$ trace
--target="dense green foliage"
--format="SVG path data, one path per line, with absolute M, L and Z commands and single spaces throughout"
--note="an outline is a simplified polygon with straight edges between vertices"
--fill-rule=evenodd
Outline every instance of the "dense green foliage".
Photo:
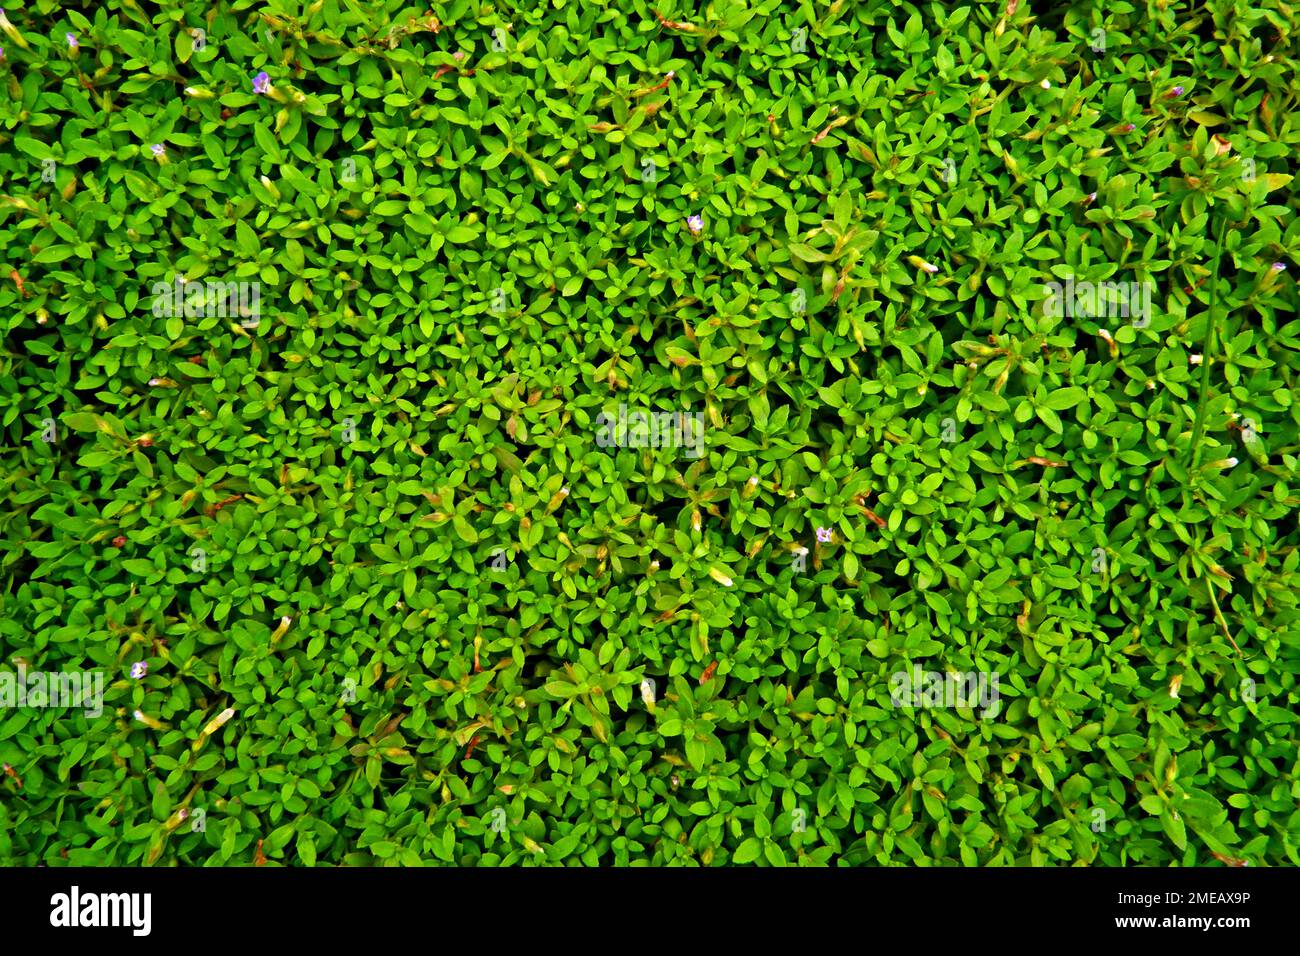
M 1296 286 L 1297 11 L 1282 2 L 935 3 L 771 0 L 406 5 L 388 0 L 212 4 L 28 0 L 5 11 L 0 110 L 0 643 L 4 670 L 104 672 L 104 706 L 0 708 L 0 862 L 26 864 L 989 864 L 1300 864 L 1298 427 Z M 997 706 L 902 706 L 890 682 L 913 669 L 997 677 Z M 685 413 L 703 426 L 702 455 L 601 432 L 621 409 Z M 1049 283 L 1153 283 L 1146 320 L 1055 302 Z M 176 279 L 258 285 L 252 312 L 160 306 L 158 288 Z

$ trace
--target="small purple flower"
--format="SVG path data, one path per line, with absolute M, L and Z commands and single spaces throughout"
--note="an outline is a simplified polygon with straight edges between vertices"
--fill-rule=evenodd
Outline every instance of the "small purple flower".
M 1273 271 L 1277 272 L 1281 272 L 1286 271 L 1287 267 L 1285 263 L 1281 262 L 1274 262 L 1271 267 Z
M 5 52 L 3 47 L 0 47 L 0 61 L 3 61 L 5 58 Z
M 80 47 L 76 35 L 70 32 L 66 34 L 66 41 L 69 49 L 76 50 Z
M 1136 125 L 1133 123 L 1127 123 L 1122 127 L 1122 131 L 1127 133 L 1132 132 L 1136 129 Z
M 457 51 L 453 54 L 453 58 L 458 61 L 462 61 L 466 58 L 466 54 L 462 51 Z
M 149 147 L 154 157 L 161 159 L 165 154 L 165 147 L 160 144 L 156 144 Z
M 818 542 L 823 543 L 828 543 L 832 540 L 833 532 L 831 528 L 816 527 L 816 537 Z
M 253 82 L 253 92 L 260 95 L 269 93 L 271 86 L 268 72 L 262 71 L 255 76 Z
M 1182 96 L 1185 91 L 1184 87 L 1181 85 L 1176 85 L 1171 89 L 1167 95 L 1168 98 L 1174 98 Z
M 140 680 L 146 676 L 148 669 L 147 662 L 140 661 L 133 664 L 131 668 L 130 675 L 133 679 Z
M 703 218 L 699 215 L 692 215 L 687 220 L 687 225 L 690 231 L 694 235 L 698 235 L 702 232 L 704 225 Z

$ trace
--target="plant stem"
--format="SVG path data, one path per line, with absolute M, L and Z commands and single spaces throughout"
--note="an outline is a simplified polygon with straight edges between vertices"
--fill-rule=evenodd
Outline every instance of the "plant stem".
M 1206 585 L 1215 616 L 1225 635 L 1239 656 L 1241 656 L 1241 650 L 1233 638 L 1221 611 L 1214 593 L 1214 586 L 1213 582 L 1207 579 L 1203 579 Z
M 1211 283 L 1209 309 L 1206 320 L 1206 328 L 1202 351 L 1202 372 L 1199 397 L 1189 451 L 1190 455 L 1190 470 L 1194 471 L 1199 459 L 1201 439 L 1204 425 L 1205 409 L 1209 393 L 1209 380 L 1215 342 L 1217 294 L 1219 282 L 1219 273 L 1222 250 L 1223 226 L 1221 221 L 1215 241 L 1215 254 L 1210 274 Z

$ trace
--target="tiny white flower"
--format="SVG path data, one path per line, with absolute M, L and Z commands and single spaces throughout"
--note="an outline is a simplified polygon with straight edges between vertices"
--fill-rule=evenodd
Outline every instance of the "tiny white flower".
M 1050 89 L 1051 85 L 1050 79 L 1044 78 L 1040 84 L 1043 89 Z
M 163 379 L 155 377 L 150 379 L 148 383 L 149 386 L 157 386 L 161 384 L 162 380 Z
M 1191 355 L 1189 360 L 1191 365 L 1201 365 L 1203 361 L 1203 357 L 1200 353 L 1195 353 Z
M 1238 463 L 1238 459 L 1235 457 L 1231 457 L 1226 460 L 1226 466 L 1230 468 L 1235 467 Z
M 751 476 L 748 480 L 748 484 L 752 487 L 757 486 L 759 482 L 758 476 Z

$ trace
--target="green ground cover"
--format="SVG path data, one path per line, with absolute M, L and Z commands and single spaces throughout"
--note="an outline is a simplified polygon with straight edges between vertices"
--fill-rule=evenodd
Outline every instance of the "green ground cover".
M 545 864 L 1300 865 L 1297 404 L 1297 7 L 1281 2 L 910 3 L 879 0 L 620 3 L 179 2 L 31 0 L 5 8 L 0 41 L 0 863 L 127 865 Z

